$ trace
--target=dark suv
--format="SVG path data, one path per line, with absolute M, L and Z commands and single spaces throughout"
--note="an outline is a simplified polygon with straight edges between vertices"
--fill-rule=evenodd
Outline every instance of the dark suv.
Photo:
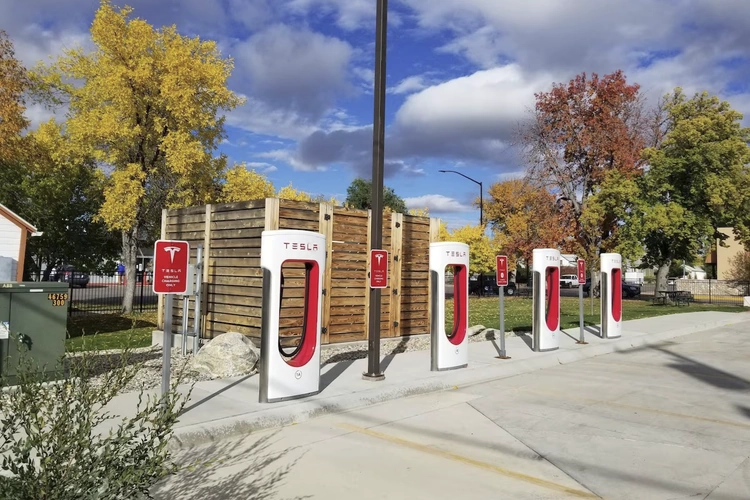
M 625 298 L 630 298 L 638 296 L 641 294 L 641 288 L 640 284 L 634 283 L 629 283 L 622 281 L 622 296 Z M 591 280 L 592 279 L 588 278 L 585 285 L 583 285 L 583 292 L 589 297 L 591 286 Z M 599 285 L 598 284 L 594 291 L 594 297 L 599 297 L 600 295 Z
M 50 281 L 56 281 L 67 282 L 73 287 L 86 288 L 90 279 L 89 275 L 83 272 L 77 271 L 72 265 L 66 265 L 51 272 L 49 278 Z
M 496 278 L 494 274 L 490 275 L 484 275 L 484 285 L 483 294 L 482 292 L 479 275 L 476 280 L 470 280 L 469 285 L 469 294 L 478 296 L 485 295 L 499 295 L 499 288 L 496 282 Z M 510 282 L 505 288 L 504 295 L 509 296 L 515 295 L 516 291 L 516 285 L 514 282 Z

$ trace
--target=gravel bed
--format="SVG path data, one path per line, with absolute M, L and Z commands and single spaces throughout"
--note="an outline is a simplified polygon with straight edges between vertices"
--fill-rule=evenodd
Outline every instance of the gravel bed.
M 160 387 L 162 374 L 162 348 L 158 346 L 144 348 L 132 349 L 129 354 L 128 365 L 137 364 L 143 364 L 122 392 L 135 392 Z M 92 353 L 72 353 L 67 356 L 67 363 L 72 363 L 83 355 L 91 356 L 92 364 L 92 380 L 95 385 L 104 381 L 105 374 L 122 365 L 122 350 L 109 350 Z M 192 350 L 184 357 L 181 348 L 173 348 L 171 360 L 171 382 L 173 382 L 182 370 L 182 383 L 189 384 L 195 382 L 214 379 L 215 377 L 190 369 L 190 362 L 193 357 Z
M 142 363 L 142 367 L 127 385 L 123 392 L 132 392 L 157 388 L 161 383 L 162 359 L 162 348 L 158 346 L 130 350 L 129 364 Z M 83 355 L 93 356 L 93 364 L 92 379 L 95 384 L 103 381 L 106 373 L 122 365 L 122 350 L 110 350 L 93 353 L 72 353 L 67 356 L 67 363 L 72 363 Z M 354 342 L 345 344 L 323 346 L 321 353 L 321 366 L 347 361 L 367 358 L 367 342 Z M 180 348 L 172 348 L 171 378 L 173 382 L 182 370 L 182 383 L 189 384 L 196 382 L 210 380 L 217 378 L 191 369 L 192 350 L 184 357 Z M 401 353 L 430 349 L 430 335 L 422 335 L 414 337 L 384 340 L 381 344 L 381 355 L 390 356 Z M 470 328 L 469 342 L 480 342 L 496 338 L 494 330 L 488 330 L 481 325 Z

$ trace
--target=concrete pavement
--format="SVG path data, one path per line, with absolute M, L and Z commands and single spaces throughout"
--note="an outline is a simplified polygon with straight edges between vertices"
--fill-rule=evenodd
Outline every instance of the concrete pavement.
M 430 351 L 416 351 L 393 355 L 385 353 L 382 366 L 387 378 L 376 383 L 362 380 L 361 375 L 366 370 L 367 360 L 344 361 L 326 366 L 322 369 L 320 394 L 305 399 L 268 404 L 258 403 L 258 375 L 197 383 L 176 428 L 172 446 L 181 447 L 207 442 L 234 435 L 244 435 L 254 431 L 302 422 L 326 414 L 347 411 L 408 396 L 473 385 L 601 355 L 656 343 L 683 335 L 750 319 L 750 313 L 696 312 L 625 322 L 622 339 L 604 340 L 590 333 L 586 335 L 587 345 L 577 345 L 578 330 L 567 331 L 561 337 L 560 350 L 544 353 L 534 353 L 530 347 L 531 340 L 529 335 L 508 337 L 506 345 L 509 360 L 497 360 L 497 342 L 476 342 L 469 345 L 469 368 L 446 372 L 430 372 Z M 118 396 L 111 405 L 121 413 L 135 407 L 137 393 Z
M 402 398 L 277 429 L 258 430 L 251 435 L 192 446 L 178 453 L 184 463 L 209 460 L 211 464 L 173 477 L 153 488 L 158 499 L 309 498 L 342 499 L 536 499 L 585 498 L 670 500 L 675 499 L 742 500 L 750 498 L 750 348 L 750 315 L 709 319 L 690 315 L 696 329 L 712 320 L 719 325 L 630 349 L 481 383 L 459 384 L 454 389 Z M 686 317 L 671 317 L 672 323 L 686 323 Z

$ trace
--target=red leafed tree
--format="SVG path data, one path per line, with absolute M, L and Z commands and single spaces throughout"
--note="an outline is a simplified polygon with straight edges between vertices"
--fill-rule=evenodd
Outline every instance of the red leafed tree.
M 515 262 L 519 259 L 523 259 L 527 265 L 531 262 L 532 253 L 534 248 L 565 248 L 569 242 L 566 207 L 558 208 L 554 196 L 545 189 L 519 179 L 513 179 L 492 184 L 489 189 L 489 200 L 485 201 L 485 216 L 496 235 L 495 241 L 501 251 L 507 254 Z
M 620 70 L 600 78 L 596 73 L 588 77 L 584 72 L 565 84 L 554 84 L 551 91 L 535 94 L 536 102 L 532 121 L 521 130 L 521 140 L 528 168 L 527 173 L 530 180 L 547 188 L 568 206 L 569 225 L 577 241 L 579 254 L 593 258 L 602 244 L 617 228 L 617 221 L 607 217 L 598 228 L 583 227 L 579 221 L 586 208 L 587 199 L 598 191 L 608 171 L 617 170 L 627 179 L 641 175 L 641 152 L 645 145 L 649 124 L 644 112 L 638 84 L 627 84 L 625 76 Z

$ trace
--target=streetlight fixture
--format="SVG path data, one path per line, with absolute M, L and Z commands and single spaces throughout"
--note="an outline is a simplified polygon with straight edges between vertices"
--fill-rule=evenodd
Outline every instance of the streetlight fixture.
M 480 191 L 480 227 L 484 229 L 483 212 L 483 186 L 482 182 L 476 180 L 458 171 L 452 170 L 439 170 L 440 173 L 454 173 L 459 175 L 479 185 Z M 479 280 L 480 279 L 479 293 L 483 296 L 484 288 L 483 272 L 480 272 Z
M 484 226 L 483 219 L 483 186 L 482 182 L 476 180 L 460 172 L 453 170 L 439 170 L 440 173 L 454 173 L 459 175 L 479 185 L 480 191 L 480 226 Z

